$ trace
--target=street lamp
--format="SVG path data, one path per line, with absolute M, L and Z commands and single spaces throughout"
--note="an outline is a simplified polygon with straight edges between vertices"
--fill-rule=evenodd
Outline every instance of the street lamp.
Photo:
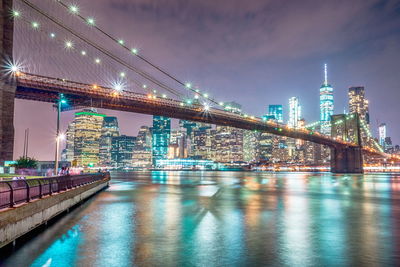
M 66 104 L 67 102 L 63 94 L 59 94 L 56 107 L 57 109 L 57 115 L 56 134 L 56 140 L 55 159 L 55 163 L 54 172 L 56 176 L 58 174 L 59 160 L 59 148 L 60 140 L 64 139 L 65 136 L 62 134 L 60 134 L 60 115 L 62 104 Z

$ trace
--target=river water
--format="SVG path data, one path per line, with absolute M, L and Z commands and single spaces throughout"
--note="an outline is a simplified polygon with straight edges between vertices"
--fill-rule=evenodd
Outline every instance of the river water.
M 398 266 L 400 259 L 400 175 L 380 174 L 350 175 L 336 175 L 328 173 L 280 173 L 246 172 L 177 172 L 149 171 L 147 172 L 113 173 L 110 187 L 89 200 L 61 218 L 19 248 L 0 264 L 6 266 L 148 266 L 335 266 Z

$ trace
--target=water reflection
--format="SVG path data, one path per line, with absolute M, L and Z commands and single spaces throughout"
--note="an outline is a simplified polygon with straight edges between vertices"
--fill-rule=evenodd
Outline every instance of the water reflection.
M 108 190 L 99 194 L 77 210 L 63 217 L 60 221 L 15 252 L 4 264 L 8 266 L 118 266 L 187 266 L 300 265 L 304 266 L 323 265 L 363 266 L 368 265 L 395 265 L 395 259 L 400 256 L 400 225 L 398 204 L 400 185 L 400 176 L 386 174 L 356 175 L 340 175 L 309 173 L 282 173 L 276 174 L 256 172 L 159 172 L 114 173 L 112 184 Z

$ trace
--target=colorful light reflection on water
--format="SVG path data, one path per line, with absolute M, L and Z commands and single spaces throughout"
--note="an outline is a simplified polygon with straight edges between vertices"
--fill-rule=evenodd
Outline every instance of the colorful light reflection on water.
M 309 173 L 215 172 L 153 172 L 114 173 L 111 186 L 62 218 L 9 256 L 3 264 L 7 266 L 211 266 L 297 265 L 306 266 L 328 265 L 355 266 L 378 265 L 395 265 L 400 256 L 400 193 L 400 176 L 387 174 L 341 175 Z

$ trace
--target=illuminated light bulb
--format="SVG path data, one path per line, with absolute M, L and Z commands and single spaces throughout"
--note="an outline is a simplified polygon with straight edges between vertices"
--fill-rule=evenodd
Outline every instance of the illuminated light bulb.
M 224 103 L 223 102 L 219 102 L 220 107 L 221 106 L 224 106 Z
M 196 99 L 200 98 L 199 97 L 197 93 L 194 97 Z
M 95 84 L 91 87 L 93 87 L 93 89 L 98 89 L 98 85 Z
M 69 49 L 73 48 L 73 44 L 72 41 L 66 41 L 65 44 L 65 48 Z
M 41 25 L 37 22 L 35 21 L 31 23 L 32 27 L 35 29 L 39 28 L 40 26 Z
M 149 94 L 146 96 L 150 99 L 153 97 L 151 96 L 153 95 Z
M 65 135 L 63 134 L 59 134 L 58 139 L 59 140 L 64 140 L 65 139 Z
M 87 54 L 87 52 L 83 50 L 82 49 L 81 54 L 82 56 L 86 56 Z
M 167 98 L 167 95 L 165 94 L 162 95 L 163 98 Z
M 153 93 L 156 94 L 158 92 L 155 90 L 153 90 Z
M 21 13 L 17 10 L 13 10 L 12 12 L 12 16 L 15 17 L 20 17 L 21 15 Z
M 79 12 L 79 7 L 75 5 L 71 5 L 69 8 L 70 12 L 76 14 Z
M 191 83 L 187 83 L 185 84 L 186 88 L 190 88 L 188 89 L 192 88 L 192 84 Z
M 181 101 L 180 106 L 184 106 L 184 102 L 183 104 Z
M 120 39 L 119 41 L 118 39 L 118 42 L 120 45 L 124 45 L 124 40 Z
M 57 37 L 56 36 L 56 34 L 54 33 L 50 33 L 50 37 L 53 38 Z
M 137 53 L 138 55 L 138 50 L 136 48 L 132 48 L 134 49 L 131 49 L 131 52 L 136 55 Z
M 95 25 L 95 19 L 91 17 L 87 18 L 87 24 L 91 25 L 91 26 Z
M 189 100 L 187 100 L 187 104 L 190 104 L 188 105 L 192 104 L 192 102 L 189 98 Z
M 208 104 L 204 104 L 204 109 L 205 111 L 209 111 L 210 107 Z
M 122 91 L 123 88 L 121 84 L 116 84 L 114 87 L 115 90 L 118 91 Z
M 98 58 L 96 58 L 95 61 L 96 64 L 100 64 L 101 62 L 102 61 Z
M 125 72 L 121 72 L 120 75 L 120 77 L 124 78 L 125 76 L 126 78 L 126 73 Z
M 11 65 L 10 68 L 11 72 L 15 72 L 14 73 L 19 71 L 19 69 L 17 65 Z
M 143 86 L 142 84 L 142 88 L 146 89 L 147 87 L 148 86 L 144 84 Z

